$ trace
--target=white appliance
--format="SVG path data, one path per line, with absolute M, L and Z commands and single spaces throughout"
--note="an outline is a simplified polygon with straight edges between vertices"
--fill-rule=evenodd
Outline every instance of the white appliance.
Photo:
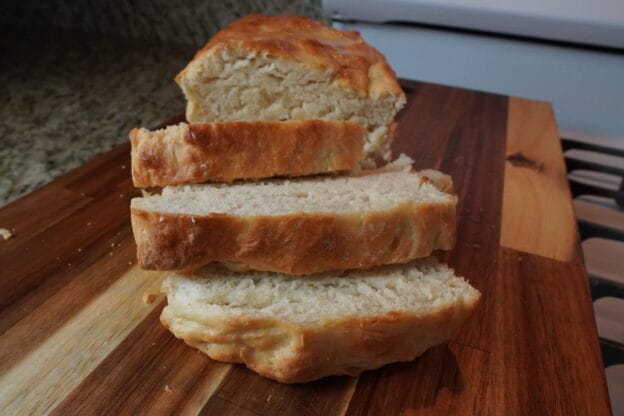
M 535 99 L 553 103 L 562 134 L 579 132 L 596 136 L 611 137 L 624 144 L 624 0 L 436 0 L 323 0 L 324 9 L 334 20 L 334 27 L 359 31 L 365 39 L 384 53 L 400 77 Z

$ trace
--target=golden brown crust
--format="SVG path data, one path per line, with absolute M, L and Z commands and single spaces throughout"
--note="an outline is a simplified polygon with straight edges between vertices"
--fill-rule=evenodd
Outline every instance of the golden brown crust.
M 272 16 L 254 14 L 238 19 L 216 34 L 195 56 L 193 60 L 176 78 L 177 83 L 183 83 L 188 69 L 195 62 L 224 48 L 232 48 L 253 51 L 300 63 L 321 71 L 330 71 L 333 75 L 333 79 L 345 87 L 374 99 L 388 94 L 400 97 L 401 102 L 405 101 L 404 94 L 397 81 L 394 72 L 388 64 L 383 55 L 364 41 L 358 32 L 337 30 L 305 17 L 288 15 Z
M 388 211 L 354 214 L 327 214 L 305 213 L 277 216 L 235 217 L 227 214 L 214 214 L 199 216 L 151 212 L 132 207 L 131 216 L 139 263 L 143 268 L 153 270 L 190 270 L 214 261 L 241 263 L 252 269 L 298 274 L 309 274 L 338 269 L 362 269 L 384 264 L 403 263 L 416 258 L 428 256 L 435 249 L 449 250 L 454 246 L 456 230 L 456 197 L 445 203 L 406 203 Z
M 288 383 L 307 382 L 331 375 L 348 375 L 355 376 L 365 370 L 374 369 L 392 362 L 411 361 L 432 346 L 448 340 L 474 309 L 480 295 L 475 291 L 474 295 L 461 299 L 455 304 L 447 305 L 425 314 L 415 314 L 407 312 L 391 312 L 382 316 L 360 317 L 348 317 L 305 324 L 269 318 L 245 315 L 235 316 L 218 316 L 209 321 L 198 322 L 178 314 L 169 305 L 164 309 L 160 321 L 173 332 L 175 336 L 219 361 L 242 363 L 265 377 Z
M 355 169 L 363 157 L 364 129 L 356 123 L 335 121 L 305 120 L 301 121 L 262 121 L 185 124 L 151 132 L 145 129 L 133 129 L 130 133 L 133 183 L 138 187 L 161 186 L 212 181 L 232 181 L 238 179 L 255 179 L 276 176 L 296 176 Z

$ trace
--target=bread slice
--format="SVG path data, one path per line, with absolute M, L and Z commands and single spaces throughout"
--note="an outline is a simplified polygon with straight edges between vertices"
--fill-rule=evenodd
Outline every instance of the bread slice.
M 457 197 L 449 192 L 450 177 L 440 174 L 437 180 L 445 190 L 439 189 L 433 181 L 414 172 L 411 168 L 401 169 L 403 159 L 383 169 L 363 171 L 353 175 L 241 183 L 225 186 L 201 184 L 164 188 L 161 195 L 132 199 L 131 216 L 139 263 L 143 268 L 161 270 L 187 270 L 199 267 L 213 261 L 229 262 L 238 267 L 296 274 L 309 274 L 338 269 L 361 269 L 383 264 L 400 263 L 429 255 L 436 249 L 450 249 L 455 245 Z
M 186 116 L 190 123 L 235 120 L 284 120 L 319 119 L 355 121 L 366 128 L 365 154 L 372 159 L 378 156 L 390 160 L 391 124 L 395 115 L 406 102 L 405 96 L 384 56 L 364 41 L 357 32 L 337 30 L 304 17 L 249 15 L 236 21 L 215 35 L 176 78 L 188 101 Z
M 363 156 L 364 129 L 356 123 L 348 122 L 313 120 L 297 121 L 261 121 L 190 124 L 184 123 L 155 131 L 144 129 L 133 129 L 130 133 L 133 181 L 136 187 L 150 187 L 213 181 L 232 181 L 238 179 L 255 179 L 282 175 L 297 176 L 355 169 Z
M 296 277 L 265 272 L 249 272 L 242 275 L 212 267 L 191 276 L 175 275 L 164 280 L 163 289 L 169 302 L 161 314 L 161 321 L 175 336 L 219 361 L 242 363 L 265 377 L 288 383 L 305 382 L 331 375 L 356 375 L 365 370 L 377 368 L 391 362 L 410 361 L 432 346 L 448 340 L 476 306 L 481 294 L 446 266 L 430 258 L 402 265 L 385 266 L 374 269 L 331 273 L 310 277 Z

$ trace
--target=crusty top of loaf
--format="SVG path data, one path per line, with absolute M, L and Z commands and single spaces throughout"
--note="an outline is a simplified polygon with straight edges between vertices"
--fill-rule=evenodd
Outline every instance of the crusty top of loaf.
M 395 75 L 382 54 L 364 41 L 358 32 L 337 30 L 302 16 L 281 15 L 272 16 L 253 14 L 237 20 L 219 32 L 200 50 L 196 54 L 194 58 L 184 70 L 177 75 L 176 80 L 181 83 L 188 68 L 203 59 L 224 48 L 243 49 L 260 53 L 265 53 L 269 56 L 295 61 L 316 69 L 331 71 L 334 79 L 345 87 L 365 94 L 374 99 L 389 94 L 401 97 L 400 101 L 405 101 L 404 94 L 397 81 Z

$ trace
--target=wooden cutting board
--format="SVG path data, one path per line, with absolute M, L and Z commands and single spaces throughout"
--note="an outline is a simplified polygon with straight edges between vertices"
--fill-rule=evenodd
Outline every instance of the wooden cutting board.
M 137 267 L 129 217 L 129 199 L 139 194 L 131 185 L 129 147 L 126 143 L 0 210 L 0 226 L 13 231 L 13 237 L 0 243 L 0 415 L 47 414 L 69 415 L 113 414 L 360 415 L 483 414 L 502 415 L 608 415 L 610 411 L 597 334 L 555 120 L 550 104 L 414 82 L 403 82 L 409 101 L 401 115 L 394 153 L 405 152 L 415 160 L 415 168 L 436 168 L 452 174 L 460 197 L 458 243 L 456 249 L 441 256 L 483 293 L 479 308 L 451 342 L 431 349 L 413 362 L 389 365 L 356 378 L 334 377 L 307 384 L 285 385 L 262 378 L 242 366 L 215 362 L 176 339 L 161 326 L 158 318 L 165 301 L 158 291 L 164 273 L 142 271 Z M 144 294 L 157 294 L 152 304 L 143 301 Z

